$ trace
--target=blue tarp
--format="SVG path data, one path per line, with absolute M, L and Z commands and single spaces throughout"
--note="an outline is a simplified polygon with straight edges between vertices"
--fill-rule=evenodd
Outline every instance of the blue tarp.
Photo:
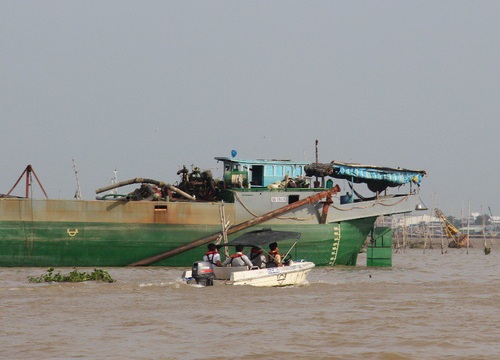
M 356 183 L 366 183 L 369 189 L 374 192 L 379 192 L 383 191 L 388 187 L 397 187 L 408 183 L 420 186 L 421 181 L 426 172 L 422 170 L 410 170 L 402 168 L 394 168 L 374 166 L 339 162 L 340 161 L 333 161 L 329 164 L 330 170 L 329 175 L 335 178 L 344 179 Z
M 374 181 L 385 181 L 395 185 L 403 185 L 412 182 L 419 185 L 425 172 L 419 172 L 393 169 L 389 171 L 386 169 L 382 169 L 353 166 L 333 165 L 334 172 L 333 176 L 336 177 L 351 180 L 354 178 L 359 181 L 364 182 L 362 179 Z

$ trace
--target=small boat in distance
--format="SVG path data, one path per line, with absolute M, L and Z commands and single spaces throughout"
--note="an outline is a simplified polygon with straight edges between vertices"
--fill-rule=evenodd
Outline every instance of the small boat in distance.
M 226 244 L 218 245 L 219 248 L 225 246 L 232 246 L 257 247 L 261 249 L 265 252 L 265 247 L 275 242 L 281 242 L 287 240 L 294 239 L 293 243 L 288 250 L 283 256 L 283 266 L 262 268 L 255 266 L 251 268 L 247 266 L 225 267 L 214 267 L 209 263 L 205 261 L 198 261 L 194 263 L 191 270 L 185 271 L 182 276 L 188 284 L 198 284 L 204 286 L 210 286 L 214 284 L 237 285 L 247 285 L 265 287 L 277 287 L 294 285 L 298 285 L 304 282 L 308 273 L 315 265 L 314 263 L 302 260 L 296 262 L 291 259 L 291 252 L 297 243 L 301 235 L 300 233 L 287 231 L 274 231 L 270 229 L 263 229 L 246 233 L 230 242 Z

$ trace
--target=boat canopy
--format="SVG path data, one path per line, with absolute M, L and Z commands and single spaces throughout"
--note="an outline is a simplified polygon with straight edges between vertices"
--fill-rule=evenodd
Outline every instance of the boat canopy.
M 426 172 L 422 170 L 412 170 L 401 168 L 393 168 L 349 163 L 345 163 L 338 161 L 332 161 L 331 163 L 325 164 L 319 164 L 313 163 L 305 167 L 307 176 L 330 176 L 334 178 L 347 180 L 356 183 L 366 183 L 371 191 L 381 191 L 388 187 L 400 186 L 408 183 L 412 183 L 419 185 Z
M 297 232 L 283 231 L 274 231 L 270 229 L 264 229 L 248 232 L 242 235 L 226 244 L 219 244 L 218 247 L 229 246 L 243 245 L 244 246 L 256 246 L 261 248 L 272 243 L 281 241 L 289 239 L 294 239 L 298 240 L 301 236 L 301 233 Z

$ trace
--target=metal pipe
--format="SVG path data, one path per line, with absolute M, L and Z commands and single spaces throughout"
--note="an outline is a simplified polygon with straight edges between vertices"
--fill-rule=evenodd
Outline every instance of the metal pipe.
M 120 182 L 103 187 L 96 190 L 96 194 L 114 189 L 120 187 L 136 183 L 150 183 L 152 184 L 159 185 L 161 182 L 151 179 L 138 178 L 134 178 L 134 179 L 125 180 Z
M 163 186 L 177 193 L 187 199 L 194 201 L 196 201 L 196 198 L 185 192 L 170 184 L 163 184 Z
M 167 184 L 157 180 L 144 178 L 136 178 L 132 179 L 126 180 L 120 182 L 103 187 L 96 190 L 96 194 L 111 190 L 116 188 L 137 183 L 147 183 L 159 186 L 160 187 L 165 187 L 177 193 L 187 199 L 194 201 L 196 200 L 196 198 L 170 184 Z

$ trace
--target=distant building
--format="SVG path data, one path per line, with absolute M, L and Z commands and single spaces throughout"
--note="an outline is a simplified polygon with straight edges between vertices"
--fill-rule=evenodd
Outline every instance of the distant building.
M 421 215 L 407 214 L 402 215 L 394 215 L 386 217 L 380 217 L 377 221 L 377 226 L 383 226 L 392 227 L 393 233 L 397 235 L 405 233 L 408 237 L 420 237 L 427 234 L 433 237 L 438 237 L 444 234 L 441 220 L 437 217 L 425 214 Z M 472 236 L 479 236 L 483 234 L 483 228 L 486 235 L 495 236 L 500 233 L 500 217 L 493 217 L 493 224 L 488 224 L 484 226 L 474 224 L 481 214 L 475 212 L 471 214 L 469 219 L 463 219 L 460 226 L 455 225 L 460 232 Z

